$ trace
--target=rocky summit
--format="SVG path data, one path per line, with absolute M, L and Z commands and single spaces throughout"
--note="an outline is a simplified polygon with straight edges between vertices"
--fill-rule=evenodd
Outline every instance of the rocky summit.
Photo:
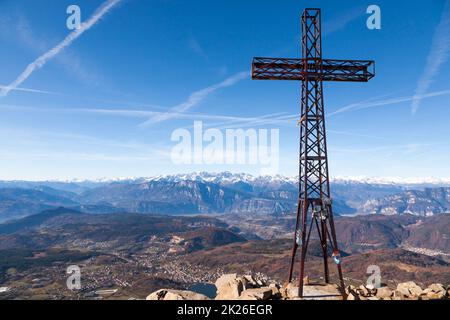
M 290 283 L 282 285 L 276 282 L 259 279 L 251 275 L 238 276 L 237 274 L 225 274 L 218 278 L 215 283 L 217 290 L 215 300 L 342 300 L 343 298 L 338 286 L 334 284 L 318 284 L 305 279 L 304 294 L 303 299 L 298 296 L 298 286 L 294 283 Z M 433 284 L 424 289 L 410 280 L 409 282 L 399 283 L 394 290 L 388 287 L 374 288 L 362 285 L 358 287 L 351 285 L 345 288 L 347 300 L 441 300 L 450 298 L 450 286 L 445 286 L 441 284 Z M 150 294 L 146 300 L 205 300 L 210 299 L 203 295 L 190 291 L 183 291 L 166 289 L 162 289 Z

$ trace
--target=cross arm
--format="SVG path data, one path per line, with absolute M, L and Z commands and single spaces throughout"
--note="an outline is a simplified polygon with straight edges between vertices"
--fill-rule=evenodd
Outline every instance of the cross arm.
M 297 59 L 275 58 L 265 58 L 257 57 L 253 59 L 252 68 L 252 79 L 257 80 L 298 80 L 302 81 L 308 79 L 312 80 L 333 81 L 363 82 L 367 82 L 375 76 L 375 62 L 370 60 L 335 60 L 331 59 L 315 60 Z

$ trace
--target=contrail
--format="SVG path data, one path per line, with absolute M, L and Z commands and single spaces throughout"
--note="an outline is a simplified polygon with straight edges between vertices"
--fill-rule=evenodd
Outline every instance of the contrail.
M 265 119 L 269 119 L 274 122 L 281 114 L 271 114 L 259 116 L 249 117 L 231 116 L 227 115 L 209 114 L 186 112 L 172 112 L 170 113 L 158 111 L 144 110 L 122 109 L 80 108 L 60 108 L 38 107 L 31 107 L 20 105 L 4 104 L 0 104 L 0 110 L 26 111 L 33 112 L 43 112 L 75 114 L 92 114 L 96 116 L 100 115 L 136 118 L 142 118 L 146 119 L 158 116 L 163 116 L 170 115 L 171 118 L 195 120 L 209 120 L 226 121 L 223 123 L 245 123 L 247 122 L 252 124 L 261 122 Z
M 450 51 L 450 0 L 447 0 L 445 4 L 442 16 L 433 38 L 431 51 L 428 56 L 424 72 L 418 82 L 414 98 L 411 107 L 411 111 L 413 115 L 418 111 L 423 96 L 426 94 L 439 71 L 441 66 L 447 61 Z
M 43 67 L 49 60 L 53 58 L 62 50 L 68 46 L 85 32 L 93 26 L 106 14 L 116 5 L 122 0 L 108 0 L 103 3 L 87 21 L 82 23 L 79 29 L 75 30 L 68 35 L 65 39 L 50 50 L 42 55 L 34 61 L 28 65 L 24 71 L 18 76 L 16 80 L 9 85 L 0 89 L 0 96 L 6 96 L 10 91 L 15 89 L 25 81 L 34 71 Z
M 142 126 L 148 126 L 148 125 L 168 120 L 172 118 L 174 113 L 182 113 L 187 111 L 201 102 L 207 97 L 211 94 L 220 89 L 231 86 L 244 79 L 249 77 L 249 71 L 243 71 L 245 72 L 240 72 L 226 79 L 222 82 L 192 93 L 186 101 L 169 109 L 167 113 L 160 115 L 152 117 L 148 120 L 139 125 Z
M 429 98 L 447 95 L 450 95 L 450 90 L 443 90 L 441 91 L 433 92 L 420 94 L 420 95 L 416 93 L 414 96 L 395 97 L 390 99 L 380 100 L 369 102 L 356 103 L 348 105 L 337 110 L 329 114 L 328 113 L 328 117 L 336 115 L 341 113 L 346 112 L 364 109 L 384 106 L 398 104 L 404 102 L 414 102 L 415 99 L 421 100 Z
M 8 90 L 13 91 L 11 90 L 17 91 L 33 93 L 47 94 L 52 95 L 60 95 L 59 93 L 43 90 L 35 89 L 20 87 L 11 88 L 10 86 L 6 86 L 0 85 L 0 90 Z

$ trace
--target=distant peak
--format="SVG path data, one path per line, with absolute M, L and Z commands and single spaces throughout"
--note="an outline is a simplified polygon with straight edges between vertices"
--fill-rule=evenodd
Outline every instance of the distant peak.
M 198 172 L 158 175 L 147 177 L 126 177 L 108 178 L 90 179 L 53 180 L 39 181 L 43 183 L 56 183 L 91 184 L 128 183 L 135 183 L 157 181 L 168 181 L 172 182 L 191 181 L 216 183 L 229 184 L 242 182 L 247 183 L 298 183 L 298 176 L 272 175 L 254 175 L 247 173 L 233 173 L 228 171 L 220 172 L 209 172 L 204 171 Z M 408 185 L 450 186 L 450 178 L 422 177 L 379 177 L 357 176 L 336 176 L 331 178 L 331 182 L 339 184 L 359 183 L 368 184 L 409 186 Z M 2 182 L 10 183 L 14 181 L 4 181 Z

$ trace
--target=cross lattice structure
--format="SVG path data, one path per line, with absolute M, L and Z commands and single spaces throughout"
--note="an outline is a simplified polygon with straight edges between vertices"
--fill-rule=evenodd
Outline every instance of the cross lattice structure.
M 294 241 L 291 257 L 288 281 L 292 281 L 295 258 L 298 248 L 301 247 L 300 256 L 299 296 L 303 298 L 303 288 L 305 272 L 305 262 L 312 229 L 316 228 L 321 245 L 323 257 L 325 282 L 329 283 L 330 279 L 328 265 L 328 260 L 330 253 L 337 265 L 341 294 L 346 298 L 343 276 L 332 210 L 332 200 L 330 189 L 324 107 L 323 86 L 323 81 L 352 82 L 367 82 L 375 76 L 375 62 L 368 60 L 344 60 L 322 59 L 321 18 L 321 9 L 305 9 L 302 15 L 302 59 L 276 58 L 265 58 L 257 57 L 253 59 L 252 68 L 252 79 L 259 80 L 297 80 L 301 82 L 300 146 L 299 169 L 299 192 Z M 331 253 L 329 249 L 329 241 L 331 246 Z

